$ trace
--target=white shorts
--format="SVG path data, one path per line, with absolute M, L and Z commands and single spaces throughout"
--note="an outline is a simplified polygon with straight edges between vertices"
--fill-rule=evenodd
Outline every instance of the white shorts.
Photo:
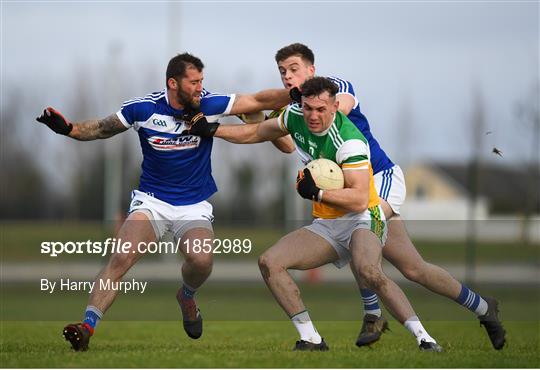
M 384 213 L 381 206 L 371 208 L 362 213 L 349 213 L 339 218 L 333 219 L 323 219 L 319 218 L 315 219 L 311 225 L 305 226 L 305 228 L 320 236 L 330 243 L 337 253 L 340 258 L 333 264 L 340 269 L 351 261 L 350 247 L 350 243 L 353 232 L 358 229 L 366 229 L 371 231 L 378 237 L 381 242 L 381 246 L 385 244 L 387 233 L 387 228 Z
M 138 190 L 132 190 L 132 197 L 129 212 L 139 211 L 145 213 L 150 219 L 158 240 L 168 231 L 171 231 L 176 240 L 180 239 L 186 231 L 195 228 L 204 228 L 212 230 L 213 214 L 213 208 L 211 204 L 205 201 L 190 205 L 182 206 L 174 206 L 160 200 Z
M 374 182 L 378 195 L 389 204 L 396 215 L 400 215 L 400 208 L 404 203 L 406 196 L 406 187 L 403 173 L 401 169 L 397 164 L 391 168 L 380 172 L 374 175 Z

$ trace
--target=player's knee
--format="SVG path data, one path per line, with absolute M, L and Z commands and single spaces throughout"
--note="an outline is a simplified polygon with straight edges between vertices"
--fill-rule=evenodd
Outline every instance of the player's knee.
M 369 288 L 375 291 L 378 291 L 385 287 L 386 279 L 384 275 L 380 269 L 375 266 L 368 265 L 361 268 L 358 274 L 368 287 Z
M 115 276 L 121 277 L 134 265 L 137 260 L 137 256 L 133 253 L 117 253 L 112 256 L 108 266 L 110 271 L 109 272 Z
M 201 272 L 206 271 L 211 271 L 213 266 L 213 259 L 211 254 L 199 253 L 201 254 L 193 254 L 186 258 L 186 263 L 187 263 L 194 269 Z
M 269 254 L 265 253 L 259 257 L 258 262 L 259 268 L 261 272 L 261 273 L 265 278 L 276 272 L 280 270 L 284 270 L 283 266 L 274 258 Z
M 260 256 L 259 255 L 258 262 L 259 269 L 264 278 L 269 276 L 270 269 L 269 267 L 271 263 L 271 259 L 265 254 L 264 254 Z

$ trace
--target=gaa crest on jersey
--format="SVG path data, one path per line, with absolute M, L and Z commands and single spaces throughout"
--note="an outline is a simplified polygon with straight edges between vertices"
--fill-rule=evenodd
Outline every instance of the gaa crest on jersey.
M 156 135 L 148 137 L 148 142 L 155 150 L 164 151 L 184 150 L 197 148 L 200 144 L 201 139 L 199 136 L 187 135 L 180 135 L 176 137 L 165 137 Z
M 305 144 L 305 140 L 303 136 L 300 133 L 296 132 L 294 134 L 295 139 L 296 139 L 303 144 Z

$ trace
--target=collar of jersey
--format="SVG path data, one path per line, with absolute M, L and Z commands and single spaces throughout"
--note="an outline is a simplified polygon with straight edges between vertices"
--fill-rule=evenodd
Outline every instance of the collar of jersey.
M 172 108 L 170 105 L 168 97 L 168 92 L 167 88 L 163 91 L 165 91 L 165 97 L 167 105 L 171 107 Z

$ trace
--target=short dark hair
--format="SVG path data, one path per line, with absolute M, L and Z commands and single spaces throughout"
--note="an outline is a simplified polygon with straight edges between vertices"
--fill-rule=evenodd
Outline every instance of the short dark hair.
M 330 97 L 335 97 L 338 91 L 338 86 L 328 79 L 324 77 L 314 77 L 307 80 L 302 84 L 301 88 L 301 92 L 302 96 L 306 97 L 317 96 L 325 92 L 329 93 Z
M 308 62 L 313 65 L 315 60 L 314 54 L 311 49 L 305 45 L 300 43 L 294 43 L 284 47 L 278 50 L 275 56 L 276 64 L 292 56 L 300 56 L 303 60 Z
M 200 72 L 204 69 L 204 65 L 200 59 L 188 53 L 183 53 L 177 55 L 170 60 L 167 67 L 166 74 L 166 86 L 169 79 L 170 78 L 178 77 L 183 78 L 185 75 L 186 69 L 191 66 L 195 68 Z

